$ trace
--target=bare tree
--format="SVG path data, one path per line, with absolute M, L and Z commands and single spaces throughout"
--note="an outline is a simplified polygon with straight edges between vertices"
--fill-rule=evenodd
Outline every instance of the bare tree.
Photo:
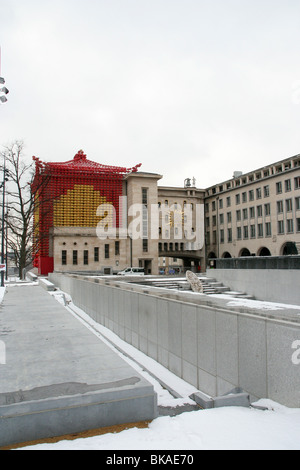
M 8 211 L 6 215 L 5 220 L 8 229 L 7 244 L 10 250 L 13 251 L 19 272 L 19 277 L 23 278 L 23 270 L 32 263 L 32 243 L 34 227 L 33 221 L 34 205 L 34 197 L 31 192 L 31 186 L 34 176 L 34 167 L 33 162 L 27 163 L 24 154 L 24 142 L 17 140 L 11 144 L 5 147 L 1 154 L 3 161 L 2 170 L 6 170 L 3 174 L 7 179 L 6 186 L 6 190 Z

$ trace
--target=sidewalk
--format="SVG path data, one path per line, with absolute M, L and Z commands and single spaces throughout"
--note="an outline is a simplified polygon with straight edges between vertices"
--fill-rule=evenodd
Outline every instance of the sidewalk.
M 8 287 L 0 308 L 0 343 L 5 346 L 5 364 L 0 364 L 0 446 L 1 446 L 119 424 L 154 419 L 157 413 L 156 394 L 150 384 L 80 322 L 66 309 L 49 295 L 44 289 L 38 286 L 23 286 L 21 287 Z

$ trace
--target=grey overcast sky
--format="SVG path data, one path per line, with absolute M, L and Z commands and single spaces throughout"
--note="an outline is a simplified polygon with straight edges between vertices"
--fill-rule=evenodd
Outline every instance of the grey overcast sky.
M 230 179 L 235 171 L 249 171 L 300 153 L 300 0 L 84 0 L 0 0 L 0 20 L 1 72 L 10 91 L 7 104 L 0 104 L 0 144 L 5 145 L 17 139 L 24 140 L 26 156 L 30 159 L 34 155 L 45 161 L 65 161 L 71 159 L 82 148 L 89 158 L 100 163 L 130 167 L 142 162 L 142 170 L 165 175 L 160 184 L 181 186 L 187 177 L 196 177 L 198 187 L 203 188 Z

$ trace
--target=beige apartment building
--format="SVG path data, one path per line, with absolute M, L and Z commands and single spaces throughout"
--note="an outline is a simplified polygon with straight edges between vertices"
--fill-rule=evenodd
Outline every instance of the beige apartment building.
M 270 256 L 293 255 L 300 253 L 300 154 L 246 174 L 235 172 L 232 179 L 206 189 L 205 202 L 205 217 L 206 249 L 207 259 L 250 256 Z

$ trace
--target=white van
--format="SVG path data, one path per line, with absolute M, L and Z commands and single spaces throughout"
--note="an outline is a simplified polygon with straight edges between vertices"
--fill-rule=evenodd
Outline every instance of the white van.
M 118 271 L 118 275 L 127 276 L 125 275 L 139 276 L 143 276 L 145 275 L 145 271 L 144 268 L 129 267 L 124 270 L 119 272 Z

